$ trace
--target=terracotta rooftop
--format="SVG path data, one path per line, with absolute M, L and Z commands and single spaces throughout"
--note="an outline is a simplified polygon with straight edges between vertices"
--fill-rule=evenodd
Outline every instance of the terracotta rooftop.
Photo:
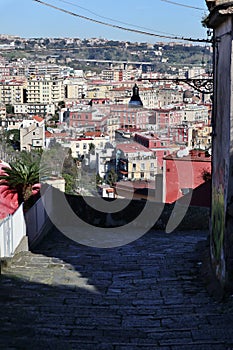
M 34 120 L 38 122 L 42 122 L 44 119 L 41 117 L 36 115 L 36 116 L 33 117 Z
M 146 152 L 150 154 L 152 153 L 149 149 L 135 142 L 136 143 L 122 143 L 117 145 L 117 149 L 119 149 L 123 151 L 125 153 L 133 153 L 142 152 Z

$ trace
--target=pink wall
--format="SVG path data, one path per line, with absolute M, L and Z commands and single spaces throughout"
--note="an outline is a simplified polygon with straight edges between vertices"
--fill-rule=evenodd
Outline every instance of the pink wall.
M 192 189 L 196 188 L 200 185 L 205 182 L 202 175 L 203 171 L 211 172 L 211 161 L 210 157 L 206 158 L 187 157 L 181 158 L 176 158 L 168 157 L 164 160 L 166 164 L 164 171 L 165 171 L 164 175 L 165 187 L 166 188 L 165 201 L 167 203 L 172 203 L 183 196 L 181 189 L 186 189 L 190 188 Z

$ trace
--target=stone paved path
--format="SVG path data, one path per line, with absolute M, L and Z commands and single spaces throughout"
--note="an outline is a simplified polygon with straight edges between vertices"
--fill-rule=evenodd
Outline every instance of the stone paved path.
M 160 232 L 150 232 L 137 241 L 122 247 L 109 249 L 99 249 L 82 246 L 70 240 L 55 230 L 38 246 L 36 251 L 17 255 L 13 260 L 11 266 L 5 267 L 0 278 L 0 349 L 52 349 L 67 350 L 71 349 L 86 350 L 135 350 L 139 349 L 188 350 L 212 350 L 233 349 L 233 308 L 229 304 L 222 304 L 215 301 L 208 295 L 199 276 L 200 263 L 198 254 L 195 248 L 197 243 L 206 239 L 206 234 L 201 232 L 187 232 L 167 234 Z

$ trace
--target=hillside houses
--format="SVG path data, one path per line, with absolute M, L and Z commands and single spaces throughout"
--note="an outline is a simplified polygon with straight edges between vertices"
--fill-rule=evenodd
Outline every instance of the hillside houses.
M 164 173 L 164 158 L 175 152 L 186 149 L 190 151 L 195 148 L 209 150 L 211 146 L 211 129 L 210 122 L 211 104 L 202 102 L 206 99 L 186 84 L 162 80 L 161 72 L 143 72 L 142 66 L 124 65 L 112 65 L 103 69 L 99 73 L 90 70 L 74 69 L 70 68 L 67 60 L 66 64 L 58 64 L 58 58 L 50 56 L 49 61 L 33 62 L 25 60 L 13 62 L 8 62 L 0 58 L 0 124 L 3 130 L 19 130 L 20 136 L 20 150 L 27 151 L 50 148 L 57 143 L 70 150 L 71 155 L 76 161 L 79 168 L 91 174 L 95 173 L 99 175 L 103 183 L 107 182 L 109 171 L 115 172 L 117 182 L 127 181 L 138 182 L 148 181 L 152 187 Z M 159 58 L 163 52 L 159 49 Z M 180 74 L 184 77 L 184 69 Z M 204 71 L 197 69 L 203 75 Z M 139 96 L 134 96 L 135 90 Z

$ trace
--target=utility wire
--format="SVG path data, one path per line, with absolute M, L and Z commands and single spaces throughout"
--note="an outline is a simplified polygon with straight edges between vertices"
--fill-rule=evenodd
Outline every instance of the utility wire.
M 206 9 L 198 7 L 196 7 L 189 5 L 184 4 L 173 1 L 167 0 L 162 0 L 160 1 L 166 2 L 171 4 L 180 6 L 192 9 L 200 10 L 201 11 L 205 11 Z
M 205 39 L 198 39 L 182 37 L 175 36 L 161 35 L 153 33 L 135 29 L 133 29 L 121 26 L 98 20 L 69 11 L 40 0 L 32 0 L 46 6 L 53 8 L 56 10 L 60 11 L 73 16 L 99 24 L 118 29 L 130 32 L 156 37 L 169 39 L 174 40 L 179 40 L 193 42 L 204 42 L 211 43 L 211 40 Z
M 78 5 L 72 2 L 64 0 L 57 0 L 57 1 L 74 6 L 81 9 L 86 11 L 100 18 L 101 18 L 125 25 L 141 29 L 143 29 L 151 31 L 155 33 L 159 33 L 169 35 L 173 35 L 173 34 L 156 30 L 154 30 L 150 28 L 140 26 L 126 22 L 120 21 L 109 17 L 103 16 L 91 10 L 84 7 Z

